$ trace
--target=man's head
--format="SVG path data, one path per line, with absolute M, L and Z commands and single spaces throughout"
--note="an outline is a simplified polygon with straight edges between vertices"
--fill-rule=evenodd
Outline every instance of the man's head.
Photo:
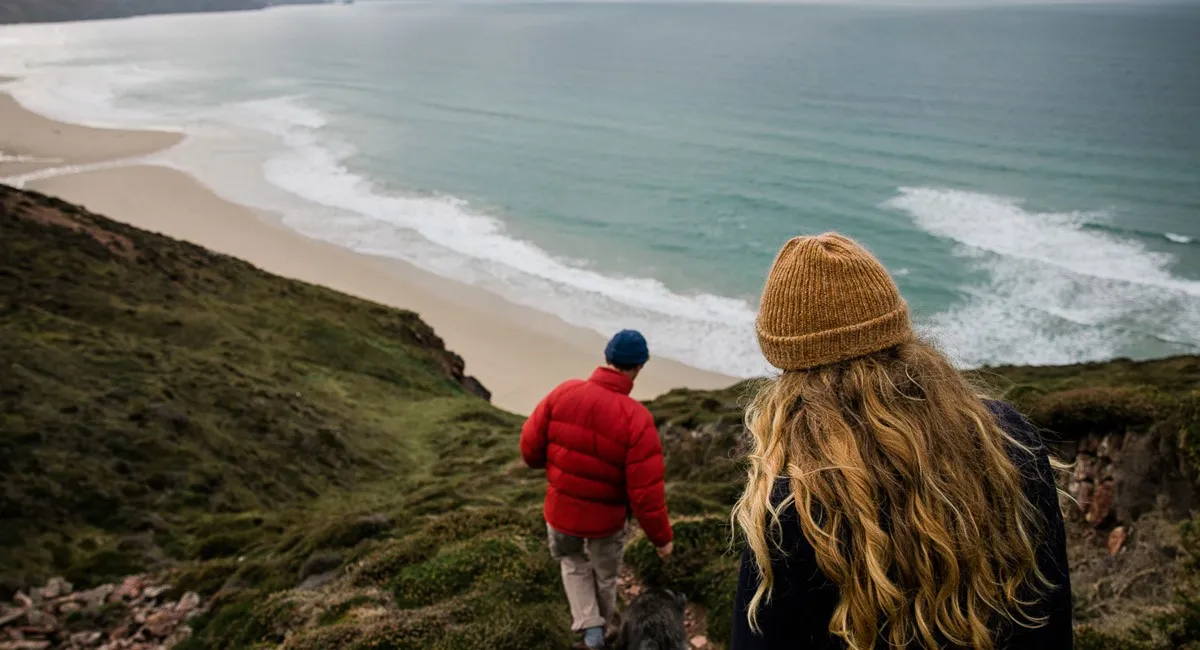
M 605 349 L 605 357 L 608 364 L 614 368 L 635 378 L 649 358 L 647 342 L 642 334 L 634 330 L 622 330 L 612 337 Z

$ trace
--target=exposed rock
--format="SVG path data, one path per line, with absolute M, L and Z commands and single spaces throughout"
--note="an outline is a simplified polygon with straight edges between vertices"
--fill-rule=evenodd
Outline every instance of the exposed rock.
M 1112 481 L 1106 481 L 1097 485 L 1092 495 L 1088 510 L 1085 516 L 1085 521 L 1095 526 L 1101 526 L 1112 518 L 1115 496 L 1114 487 Z
M 50 579 L 45 587 L 35 590 L 34 593 L 40 595 L 41 599 L 46 600 L 54 600 L 72 591 L 73 587 L 70 583 L 59 577 L 55 577 Z
M 82 647 L 91 647 L 96 645 L 100 640 L 103 635 L 99 632 L 95 631 L 88 631 L 84 632 L 78 632 L 71 635 L 70 640 L 72 644 Z
M 200 596 L 194 592 L 186 592 L 175 606 L 176 611 L 190 614 L 200 606 L 201 602 Z
M 0 628 L 13 622 L 16 622 L 24 618 L 27 612 L 26 608 L 17 608 L 10 610 L 4 609 L 0 609 Z
M 1123 548 L 1128 536 L 1127 529 L 1123 526 L 1118 526 L 1111 531 L 1107 540 L 1107 547 L 1110 554 L 1114 556 Z
M 185 622 L 204 610 L 202 600 L 195 592 L 187 592 L 177 601 L 158 601 L 171 589 L 169 585 L 156 583 L 146 576 L 130 576 L 119 585 L 107 585 L 80 592 L 73 592 L 70 583 L 55 577 L 45 586 L 31 591 L 30 597 L 20 592 L 14 597 L 15 607 L 0 606 L 0 650 L 38 650 L 51 647 L 78 650 L 93 648 L 101 650 L 158 650 L 171 647 L 191 637 L 191 629 Z M 115 606 L 122 611 L 119 602 L 128 609 L 121 620 L 112 621 L 110 608 Z M 94 629 L 88 629 L 88 621 L 106 621 L 110 627 L 101 630 L 102 623 L 93 623 Z M 69 615 L 72 622 L 69 630 L 66 624 Z
M 146 630 L 155 637 L 164 638 L 170 635 L 179 622 L 177 613 L 173 611 L 168 611 L 160 610 L 150 615 L 146 618 L 145 625 Z
M 134 600 L 140 596 L 144 585 L 141 578 L 137 576 L 130 576 L 118 587 L 116 587 L 109 597 L 109 602 L 115 602 L 121 600 Z
M 464 388 L 470 393 L 482 398 L 488 402 L 491 398 L 491 393 L 476 377 L 467 375 L 460 380 Z
M 144 597 L 148 599 L 155 599 L 164 593 L 166 593 L 171 587 L 164 585 L 162 586 L 150 587 L 144 590 Z
M 709 643 L 708 638 L 702 635 L 698 635 L 690 638 L 690 643 L 691 647 L 697 650 L 700 650 L 708 647 Z
M 112 585 L 103 585 L 77 594 L 78 599 L 81 600 L 86 608 L 93 609 L 97 608 L 104 604 L 109 596 L 110 596 L 116 588 Z

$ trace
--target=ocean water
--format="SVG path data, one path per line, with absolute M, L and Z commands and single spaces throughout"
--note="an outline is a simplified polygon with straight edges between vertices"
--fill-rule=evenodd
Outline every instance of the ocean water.
M 280 212 L 289 227 L 352 249 L 399 258 L 600 332 L 635 326 L 648 333 L 654 353 L 729 374 L 752 375 L 764 369 L 751 326 L 759 289 L 776 250 L 790 236 L 835 229 L 864 241 L 893 272 L 923 331 L 944 344 L 961 364 L 1046 363 L 1200 352 L 1200 6 L 1147 4 L 896 7 L 688 3 L 363 3 L 346 6 L 282 8 L 265 12 L 0 28 L 0 73 L 22 77 L 8 88 L 29 107 L 51 116 L 90 124 L 181 129 L 189 140 L 154 160 L 190 171 L 227 198 Z

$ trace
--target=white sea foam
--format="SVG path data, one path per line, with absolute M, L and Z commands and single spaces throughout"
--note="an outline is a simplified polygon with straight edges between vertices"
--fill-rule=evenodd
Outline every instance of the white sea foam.
M 296 97 L 283 97 L 241 104 L 234 108 L 262 128 L 279 136 L 288 147 L 265 163 L 266 180 L 306 200 L 337 210 L 339 216 L 316 223 L 292 219 L 287 223 L 306 233 L 364 252 L 400 258 L 440 274 L 485 287 L 517 303 L 553 313 L 570 323 L 606 334 L 622 327 L 641 327 L 655 342 L 655 353 L 710 370 L 749 376 L 760 373 L 766 368 L 753 340 L 753 309 L 744 301 L 711 294 L 684 295 L 673 291 L 656 279 L 606 275 L 552 255 L 532 243 L 510 236 L 501 220 L 472 208 L 466 201 L 452 197 L 406 195 L 383 187 L 349 169 L 344 162 L 354 150 L 322 130 L 327 120 Z
M 1105 215 L 1083 212 L 1038 212 L 1025 209 L 1019 200 L 971 192 L 931 188 L 901 188 L 899 195 L 885 203 L 885 207 L 906 212 L 919 227 L 936 236 L 956 242 L 955 254 L 967 259 L 989 278 L 983 285 L 965 287 L 962 304 L 931 318 L 929 330 L 967 366 L 1001 362 L 1047 364 L 1109 358 L 1123 353 L 1132 344 L 1146 337 L 1200 346 L 1200 282 L 1176 277 L 1171 271 L 1172 256 L 1148 250 L 1137 241 L 1085 226 Z
M 33 156 L 6 154 L 0 150 L 0 163 L 54 163 L 61 162 L 61 159 L 53 158 L 42 158 Z
M 714 371 L 747 376 L 761 373 L 766 366 L 754 343 L 751 306 L 744 301 L 709 294 L 683 295 L 650 278 L 607 276 L 575 261 L 557 258 L 534 244 L 509 236 L 502 222 L 454 197 L 416 196 L 386 188 L 346 167 L 345 162 L 355 151 L 326 130 L 327 118 L 294 95 L 220 106 L 147 105 L 155 85 L 187 79 L 194 72 L 159 62 L 112 62 L 103 48 L 104 39 L 90 40 L 90 25 L 13 30 L 0 45 L 0 73 L 21 77 L 10 90 L 25 106 L 52 118 L 97 126 L 187 130 L 196 143 L 156 160 L 194 173 L 225 197 L 280 211 L 286 224 L 308 235 L 364 252 L 402 259 L 447 277 L 479 285 L 517 303 L 554 314 L 573 324 L 605 334 L 623 327 L 640 327 L 653 339 L 655 354 Z M 235 131 L 269 150 L 260 169 L 248 170 L 246 161 L 259 158 L 234 145 Z M 65 171 L 57 168 L 13 180 L 23 182 Z M 277 190 L 251 187 L 257 175 Z M 136 91 L 143 98 L 132 104 L 129 96 Z
M 410 195 L 372 180 L 350 165 L 355 150 L 337 138 L 326 116 L 309 106 L 301 95 L 222 105 L 145 104 L 155 85 L 186 79 L 193 72 L 158 63 L 119 63 L 98 56 L 82 63 L 64 57 L 93 58 L 83 27 L 7 30 L 0 42 L 0 73 L 22 77 L 10 89 L 26 106 L 55 118 L 98 125 L 185 129 L 193 144 L 162 159 L 193 173 L 228 198 L 280 211 L 286 224 L 302 233 L 367 253 L 402 259 L 439 274 L 486 288 L 514 302 L 557 315 L 574 324 L 603 333 L 634 325 L 650 334 L 656 354 L 717 371 L 749 377 L 766 369 L 753 339 L 753 307 L 745 301 L 711 294 L 684 295 L 651 278 L 605 276 L 594 264 L 560 258 L 509 233 L 501 220 L 455 197 Z M 1200 344 L 1200 283 L 1171 274 L 1172 257 L 1114 233 L 1086 227 L 1101 215 L 1082 212 L 1044 213 L 1028 210 L 1019 201 L 984 194 L 927 188 L 905 188 L 884 207 L 907 213 L 918 227 L 956 244 L 954 252 L 982 272 L 987 281 L 963 287 L 961 304 L 922 322 L 967 365 L 1000 362 L 1055 363 L 1112 357 L 1125 351 L 1137 339 L 1148 337 L 1194 347 Z M 1171 242 L 1192 243 L 1192 238 L 1166 233 Z M 138 106 L 130 106 L 130 92 L 141 95 Z
M 1170 241 L 1175 243 L 1186 244 L 1192 243 L 1196 240 L 1191 237 L 1174 233 L 1168 233 L 1163 234 Z

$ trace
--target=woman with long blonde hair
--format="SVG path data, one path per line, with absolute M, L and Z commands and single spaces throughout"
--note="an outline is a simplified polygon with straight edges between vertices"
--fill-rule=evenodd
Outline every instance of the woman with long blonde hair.
M 751 442 L 747 486 L 732 514 L 746 544 L 737 594 L 732 649 L 884 649 L 1067 650 L 1072 647 L 1071 598 L 1064 529 L 1049 455 L 1036 429 L 1009 405 L 981 397 L 941 353 L 914 335 L 906 304 L 883 265 L 853 240 L 832 233 L 791 239 L 780 252 L 768 276 L 755 328 L 765 358 L 782 373 L 759 388 L 745 416 Z

